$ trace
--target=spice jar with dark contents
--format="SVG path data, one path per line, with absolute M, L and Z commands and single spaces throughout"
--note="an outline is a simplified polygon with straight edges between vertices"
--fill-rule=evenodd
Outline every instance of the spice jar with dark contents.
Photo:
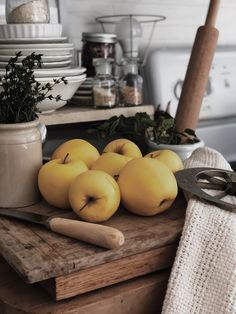
M 115 49 L 115 45 L 117 41 L 117 37 L 115 34 L 101 33 L 82 33 L 82 42 L 83 40 L 82 55 L 81 57 L 82 61 L 82 66 L 86 68 L 87 69 L 86 73 L 88 78 L 89 77 L 94 77 L 95 75 L 95 69 L 93 63 L 93 59 L 98 58 L 105 58 L 103 59 L 110 58 L 115 59 L 115 55 L 116 53 Z
M 120 104 L 126 106 L 132 106 L 141 105 L 143 101 L 143 80 L 141 76 L 139 75 L 138 70 L 138 59 L 132 58 L 127 58 L 129 59 L 125 59 L 121 62 L 123 63 L 122 67 L 123 75 L 119 83 L 119 96 Z
M 98 59 L 94 59 L 94 64 L 96 71 L 96 75 L 93 80 L 93 93 L 94 107 L 97 108 L 111 108 L 115 106 L 116 104 L 116 84 L 114 79 L 111 73 L 112 71 L 112 66 L 111 62 L 114 60 L 112 59 L 96 58 Z

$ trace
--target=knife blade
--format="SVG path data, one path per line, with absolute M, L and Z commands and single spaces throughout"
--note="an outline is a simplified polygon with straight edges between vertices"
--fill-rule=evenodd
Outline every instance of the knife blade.
M 7 217 L 14 218 L 25 221 L 41 225 L 49 229 L 54 232 L 76 239 L 110 249 L 114 249 L 120 247 L 124 242 L 124 236 L 122 232 L 115 228 L 98 224 L 92 223 L 76 220 L 58 217 L 51 217 L 46 215 L 29 212 L 21 211 L 14 209 L 8 209 L 0 208 L 0 215 Z

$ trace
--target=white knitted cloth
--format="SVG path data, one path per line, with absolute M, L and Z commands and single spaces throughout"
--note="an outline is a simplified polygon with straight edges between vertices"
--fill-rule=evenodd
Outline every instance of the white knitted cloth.
M 184 227 L 169 281 L 167 291 L 163 305 L 162 314 L 231 314 L 236 313 L 236 214 L 221 209 L 209 204 L 206 204 L 195 198 L 191 198 L 188 202 Z M 231 170 L 230 166 L 220 153 L 212 149 L 206 147 L 197 149 L 190 158 L 185 161 L 185 168 L 200 167 L 212 167 Z M 227 196 L 227 201 L 234 202 L 233 197 Z

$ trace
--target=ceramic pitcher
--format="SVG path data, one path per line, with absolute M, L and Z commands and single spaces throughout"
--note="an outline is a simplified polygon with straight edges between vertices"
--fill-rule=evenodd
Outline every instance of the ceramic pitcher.
M 38 127 L 40 121 L 36 120 L 34 121 L 25 123 L 5 124 L 0 124 L 0 207 L 10 208 L 17 207 L 22 207 L 32 205 L 40 200 L 40 195 L 37 184 L 37 177 L 39 169 L 42 164 L 42 145 L 40 133 Z

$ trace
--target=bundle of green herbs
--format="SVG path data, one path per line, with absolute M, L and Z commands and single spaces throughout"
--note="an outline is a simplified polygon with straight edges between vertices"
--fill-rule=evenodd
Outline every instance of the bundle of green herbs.
M 61 95 L 54 96 L 50 94 L 55 84 L 59 84 L 61 82 L 67 83 L 64 77 L 53 80 L 53 83 L 41 84 L 35 79 L 34 72 L 35 67 L 42 68 L 42 55 L 33 53 L 31 55 L 27 56 L 20 61 L 22 53 L 18 52 L 15 57 L 10 58 L 6 67 L 6 72 L 0 81 L 2 90 L 0 93 L 0 123 L 17 123 L 33 121 L 38 117 L 39 110 L 37 109 L 37 105 L 42 101 L 47 98 L 51 100 L 54 99 L 57 101 L 61 100 Z
M 154 120 L 146 113 L 137 113 L 132 117 L 126 117 L 123 115 L 118 116 L 114 116 L 107 120 L 103 123 L 97 126 L 97 130 L 100 132 L 103 137 L 118 135 L 130 138 L 138 138 L 145 140 L 147 139 L 155 142 L 158 144 L 169 144 L 174 145 L 179 144 L 183 144 L 183 138 L 185 138 L 184 144 L 200 142 L 193 130 L 187 129 L 183 132 L 178 132 L 176 128 L 176 123 L 174 118 L 169 114 L 168 109 L 165 111 L 158 109 L 154 112 Z M 169 108 L 169 105 L 166 107 Z

